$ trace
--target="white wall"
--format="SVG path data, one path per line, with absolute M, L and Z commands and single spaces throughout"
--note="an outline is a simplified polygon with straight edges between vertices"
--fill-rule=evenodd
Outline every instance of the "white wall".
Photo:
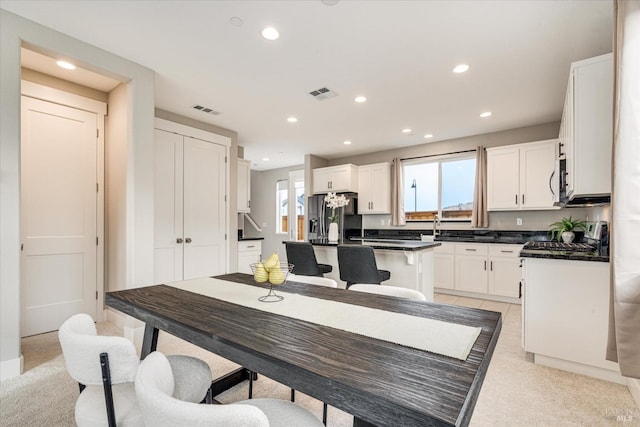
M 20 374 L 20 236 L 19 188 L 20 108 L 20 49 L 23 44 L 32 50 L 51 55 L 60 54 L 78 62 L 85 68 L 120 80 L 128 84 L 126 99 L 126 130 L 123 134 L 126 147 L 125 167 L 119 172 L 107 171 L 125 176 L 124 222 L 117 224 L 117 235 L 124 239 L 123 252 L 117 266 L 123 273 L 119 288 L 141 286 L 152 282 L 153 254 L 153 133 L 154 107 L 154 75 L 153 71 L 105 51 L 0 9 L 0 258 L 0 374 L 3 379 Z

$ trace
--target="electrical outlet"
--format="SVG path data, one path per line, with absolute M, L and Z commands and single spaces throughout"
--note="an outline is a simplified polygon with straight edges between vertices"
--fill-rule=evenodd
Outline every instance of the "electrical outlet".
M 524 223 L 523 222 L 522 218 L 517 218 L 516 220 L 516 224 L 519 226 L 520 226 Z

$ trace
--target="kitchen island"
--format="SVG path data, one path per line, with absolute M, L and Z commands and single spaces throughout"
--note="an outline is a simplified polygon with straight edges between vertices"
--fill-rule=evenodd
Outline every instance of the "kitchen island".
M 427 301 L 433 301 L 433 249 L 441 244 L 437 242 L 428 242 L 380 239 L 357 239 L 346 241 L 341 244 L 364 245 L 371 246 L 374 250 L 378 269 L 391 271 L 391 278 L 381 284 L 392 286 L 396 286 L 419 291 L 425 295 Z M 346 288 L 346 282 L 340 280 L 337 253 L 337 243 L 330 243 L 326 240 L 311 240 L 318 262 L 330 265 L 334 268 L 332 272 L 325 274 L 325 277 L 334 278 L 341 288 Z

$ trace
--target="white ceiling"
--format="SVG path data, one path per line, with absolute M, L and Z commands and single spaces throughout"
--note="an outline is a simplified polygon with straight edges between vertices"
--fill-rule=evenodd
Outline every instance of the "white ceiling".
M 301 164 L 309 152 L 329 159 L 556 121 L 560 120 L 570 62 L 610 52 L 612 43 L 613 4 L 612 0 L 460 1 L 342 0 L 331 6 L 318 0 L 276 1 L 50 1 L 0 0 L 0 7 L 155 70 L 156 107 L 237 131 L 246 156 L 258 170 Z M 320 102 L 307 93 L 325 86 L 340 95 Z M 265 25 L 277 26 L 281 39 L 269 42 L 259 35 Z M 216 117 L 191 109 L 197 103 L 222 113 Z M 468 63 L 471 68 L 466 74 L 455 74 L 450 70 L 459 63 Z M 369 100 L 361 105 L 352 101 L 356 95 L 365 95 Z M 481 120 L 479 113 L 492 110 L 494 116 Z M 242 26 L 231 25 L 231 17 L 242 18 Z M 295 115 L 300 121 L 292 125 L 286 119 Z M 402 128 L 412 128 L 412 136 L 401 133 Z M 435 135 L 426 141 L 423 134 Z

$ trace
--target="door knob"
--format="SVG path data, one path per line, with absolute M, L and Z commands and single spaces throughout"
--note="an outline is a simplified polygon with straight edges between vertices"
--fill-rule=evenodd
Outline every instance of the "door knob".
M 190 238 L 186 238 L 185 241 L 187 243 L 191 243 L 192 241 L 192 239 Z
M 183 243 L 183 239 L 182 238 L 178 238 L 177 237 L 176 242 L 179 244 Z

